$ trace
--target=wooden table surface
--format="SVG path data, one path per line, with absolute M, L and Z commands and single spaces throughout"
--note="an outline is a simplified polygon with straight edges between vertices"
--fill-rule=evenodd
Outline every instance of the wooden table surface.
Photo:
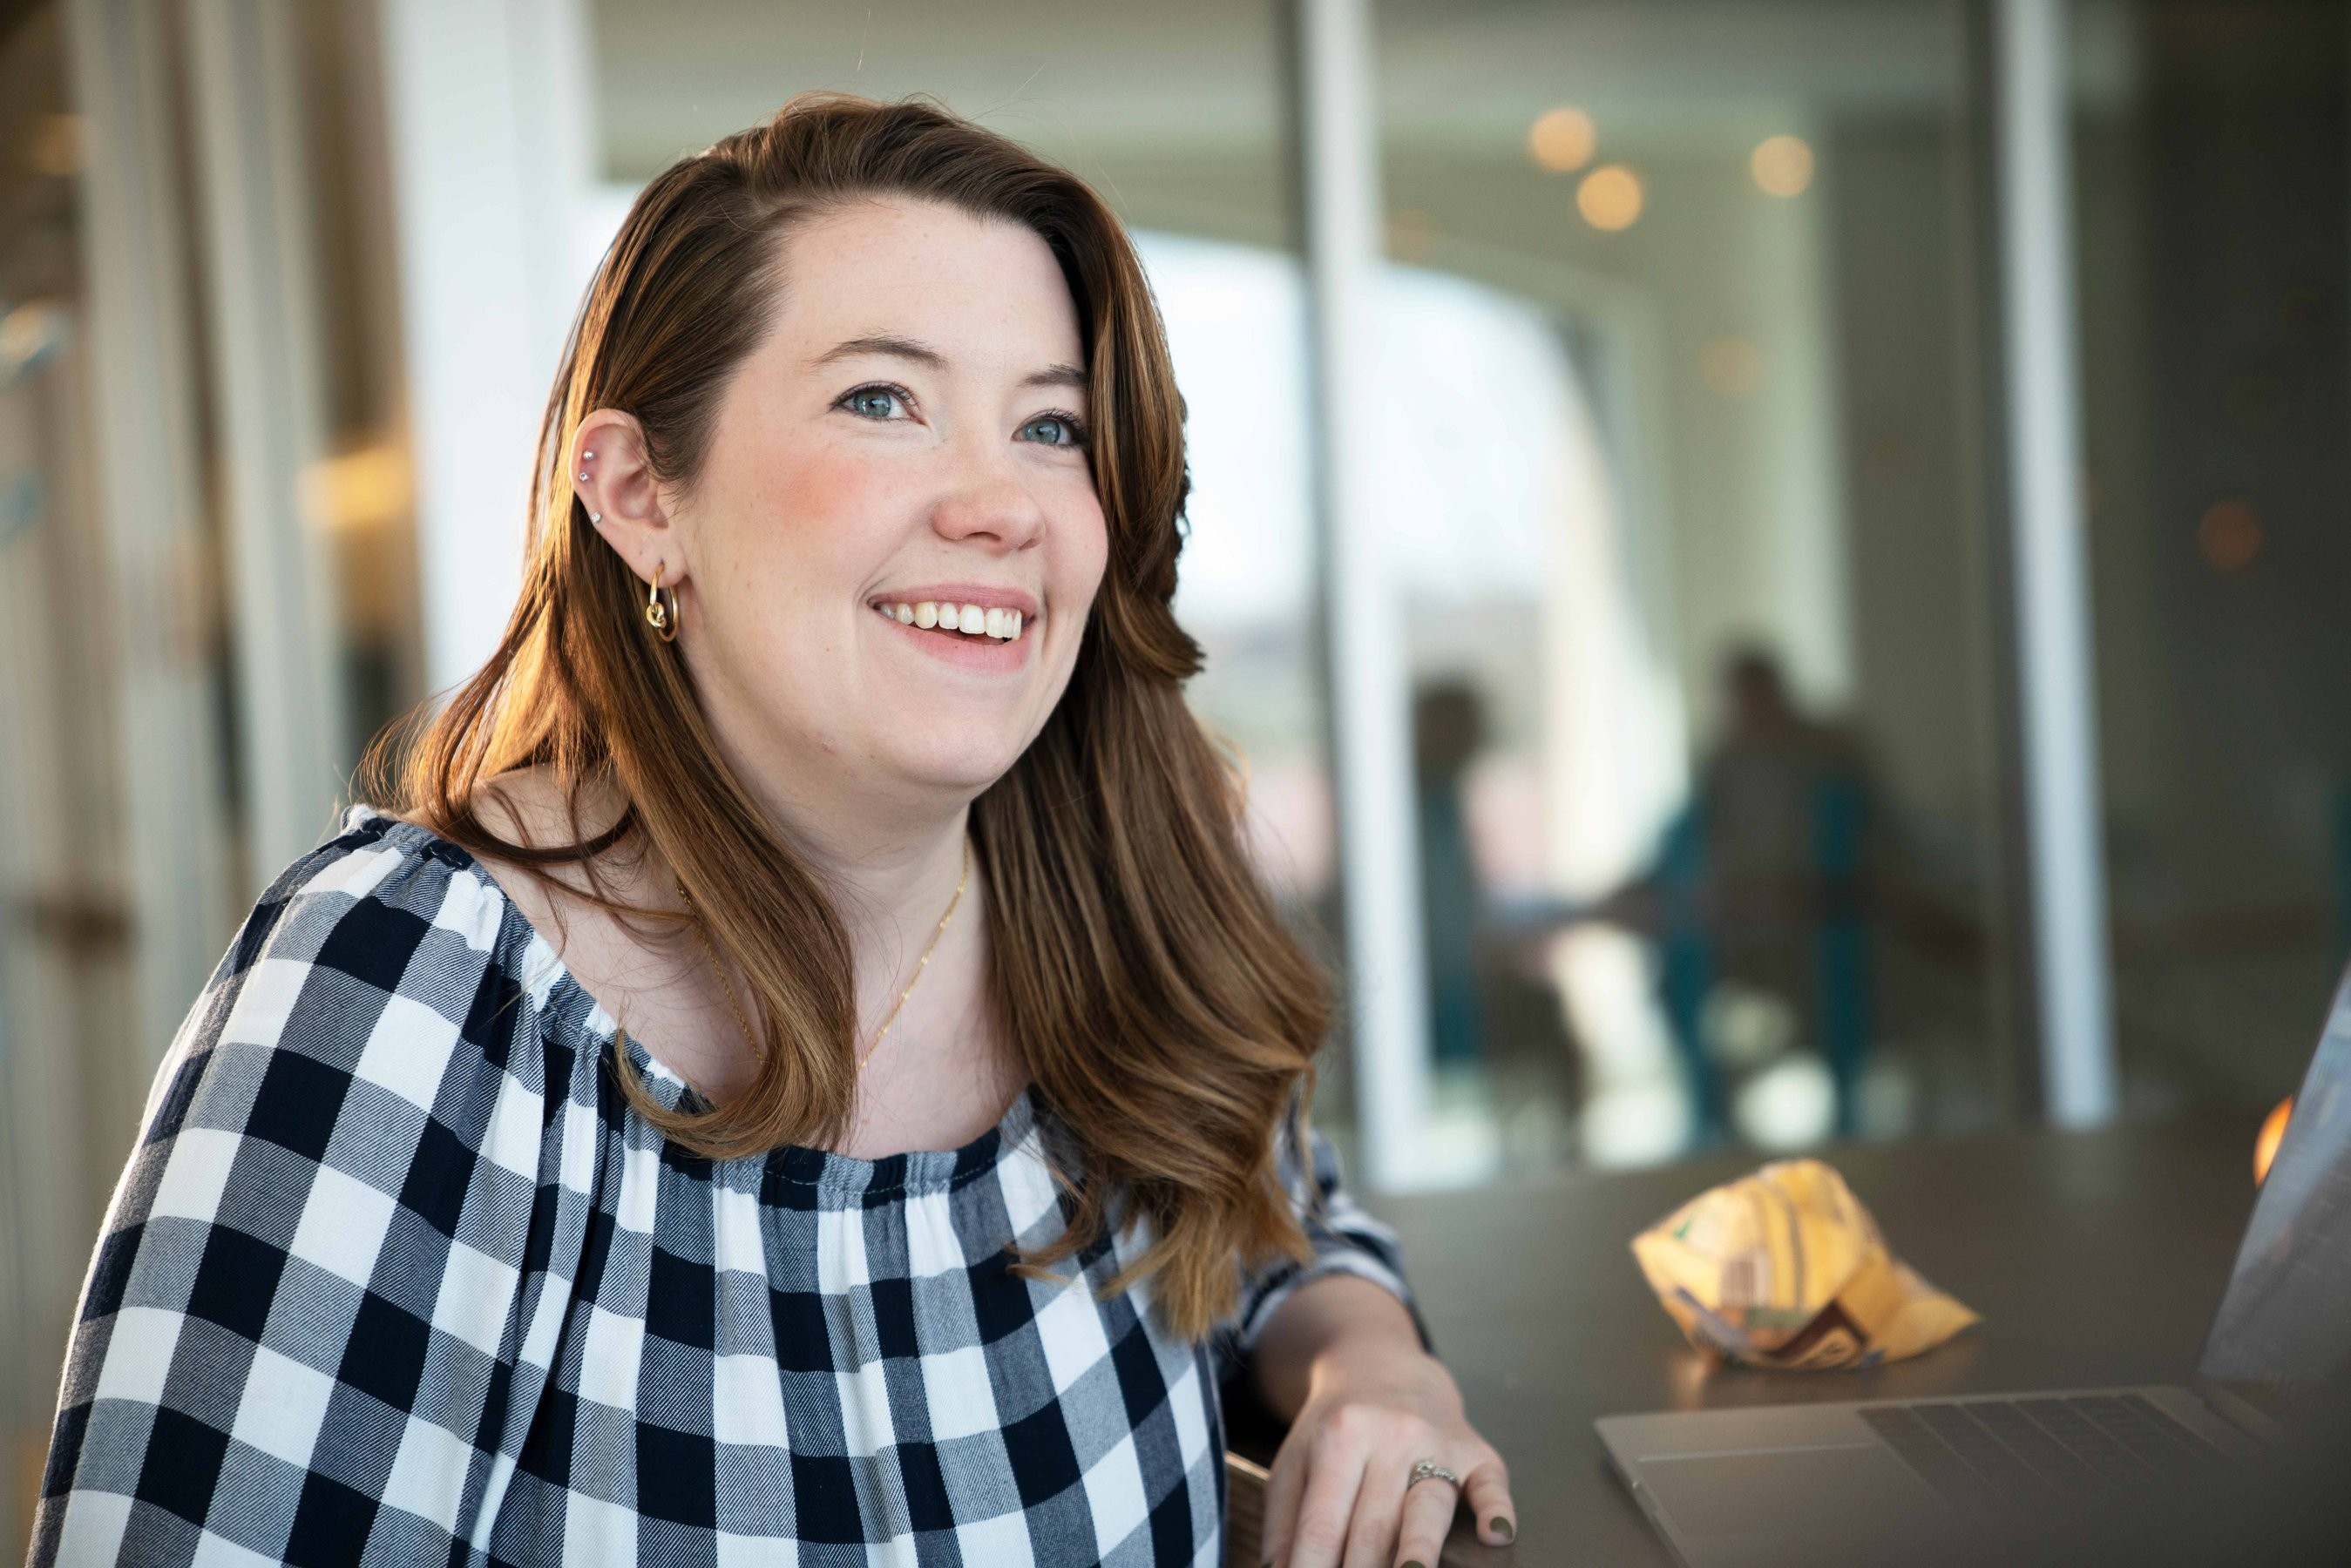
M 1687 1346 L 1646 1287 L 1628 1250 L 1631 1237 L 1706 1187 L 1746 1172 L 1759 1161 L 1748 1153 L 1620 1176 L 1570 1172 L 1466 1192 L 1382 1200 L 1371 1206 L 1398 1230 L 1432 1338 L 1462 1386 L 1472 1419 L 1510 1461 L 1520 1513 L 1518 1545 L 1505 1552 L 1478 1546 L 1461 1520 L 1443 1558 L 1446 1564 L 1669 1563 L 1669 1554 L 1608 1469 L 1591 1424 L 1603 1414 L 1799 1401 L 1899 1397 L 2179 1381 L 2192 1371 L 2252 1204 L 2254 1118 L 2215 1117 L 2080 1134 L 2024 1132 L 1834 1148 L 1823 1153 L 1874 1213 L 1895 1252 L 1982 1315 L 1983 1324 L 1926 1355 L 1868 1372 L 1768 1373 L 1712 1366 Z M 1248 1476 L 1236 1471 L 1234 1521 L 1245 1530 L 1253 1504 Z

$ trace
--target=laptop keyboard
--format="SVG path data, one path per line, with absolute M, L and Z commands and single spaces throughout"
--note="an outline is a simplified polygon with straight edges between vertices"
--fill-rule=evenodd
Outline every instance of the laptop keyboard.
M 2068 1494 L 2153 1487 L 2225 1461 L 2226 1455 L 2140 1395 L 2125 1394 L 1924 1403 L 1863 1407 L 1857 1414 L 1932 1488 L 1955 1504 L 1982 1511 L 2004 1511 L 2013 1504 Z

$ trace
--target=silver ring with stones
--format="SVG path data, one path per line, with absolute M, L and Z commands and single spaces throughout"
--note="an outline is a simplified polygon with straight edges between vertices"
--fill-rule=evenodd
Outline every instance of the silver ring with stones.
M 1459 1488 L 1461 1480 L 1456 1473 L 1433 1460 L 1422 1459 L 1414 1465 L 1407 1484 L 1407 1490 L 1413 1485 L 1427 1480 L 1440 1480 Z

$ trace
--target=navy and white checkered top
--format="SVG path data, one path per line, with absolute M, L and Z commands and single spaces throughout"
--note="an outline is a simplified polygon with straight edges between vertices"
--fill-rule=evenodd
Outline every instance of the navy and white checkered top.
M 1139 1250 L 1140 1224 L 1128 1221 L 1080 1255 L 1082 1279 L 1039 1282 L 1010 1272 L 1008 1245 L 1048 1242 L 1067 1218 L 1044 1156 L 1070 1169 L 1058 1122 L 1026 1091 L 995 1129 L 961 1148 L 862 1160 L 799 1147 L 720 1163 L 684 1155 L 632 1111 L 613 1075 L 614 1025 L 470 854 L 423 828 L 362 807 L 268 889 L 202 994 L 164 1064 L 93 1263 L 71 1345 L 32 1552 L 34 1563 L 1217 1563 L 1223 1528 L 1219 1375 L 1304 1279 L 1343 1271 L 1406 1295 L 1393 1236 L 1347 1199 L 1327 1142 L 1290 1148 L 1283 1173 L 1316 1255 L 1246 1276 L 1238 1317 L 1208 1343 L 1171 1339 L 1146 1310 L 1147 1284 L 1103 1301 L 1094 1291 Z M 631 1058 L 657 1099 L 691 1093 L 630 1039 Z

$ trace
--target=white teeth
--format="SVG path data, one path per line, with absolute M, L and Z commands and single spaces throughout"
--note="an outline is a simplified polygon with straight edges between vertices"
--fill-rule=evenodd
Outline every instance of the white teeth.
M 925 629 L 935 628 L 999 640 L 1016 640 L 1022 633 L 1026 617 L 1017 609 L 923 601 L 917 603 L 888 602 L 876 605 L 881 613 L 901 624 Z

